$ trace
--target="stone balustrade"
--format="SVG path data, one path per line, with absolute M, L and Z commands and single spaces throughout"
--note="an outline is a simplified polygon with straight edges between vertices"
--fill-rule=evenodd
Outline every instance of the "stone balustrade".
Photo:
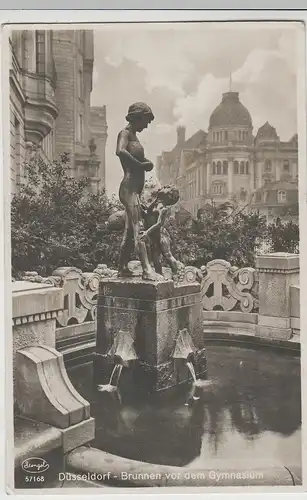
M 189 283 L 201 280 L 201 292 L 203 308 L 204 334 L 244 334 L 262 337 L 276 337 L 289 340 L 293 335 L 298 335 L 300 330 L 299 289 L 299 258 L 298 254 L 272 253 L 256 257 L 256 268 L 246 267 L 240 269 L 221 259 L 213 260 L 199 270 L 192 266 L 187 266 L 179 280 Z M 54 317 L 56 323 L 56 348 L 62 352 L 67 363 L 84 362 L 90 359 L 96 347 L 96 319 L 97 297 L 100 281 L 104 278 L 115 277 L 117 272 L 100 263 L 94 271 L 85 273 L 78 269 L 70 267 L 57 268 L 50 277 L 41 277 L 35 272 L 25 273 L 24 281 L 61 288 L 64 296 L 64 309 Z M 138 276 L 140 270 L 139 261 L 132 261 L 129 265 L 131 270 Z M 163 272 L 166 279 L 171 279 L 171 271 L 165 267 Z
M 300 332 L 299 283 L 299 255 L 286 253 L 273 253 L 257 256 L 255 269 L 249 268 L 238 269 L 230 266 L 228 262 L 221 260 L 210 261 L 202 270 L 204 277 L 202 283 L 204 334 L 209 335 L 225 334 L 230 335 L 249 335 L 263 338 L 283 340 L 297 339 Z

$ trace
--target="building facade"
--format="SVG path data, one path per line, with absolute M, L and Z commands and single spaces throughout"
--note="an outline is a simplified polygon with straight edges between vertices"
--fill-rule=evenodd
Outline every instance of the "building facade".
M 298 139 L 296 134 L 287 142 L 281 141 L 274 127 L 267 122 L 259 128 L 256 135 L 253 134 L 252 119 L 249 112 L 241 102 L 237 92 L 225 92 L 222 97 L 222 101 L 210 116 L 208 132 L 199 131 L 186 141 L 184 127 L 177 127 L 177 143 L 171 152 L 163 152 L 157 163 L 157 175 L 161 184 L 175 183 L 180 191 L 181 205 L 193 215 L 211 199 L 218 203 L 233 200 L 240 204 L 259 208 L 259 200 L 263 191 L 268 193 L 282 182 L 282 195 L 277 188 L 275 204 L 278 208 L 272 212 L 276 213 L 280 205 L 283 212 L 288 205 L 293 205 L 293 198 L 298 199 Z M 269 208 L 262 196 L 260 205 L 265 205 L 264 213 L 268 216 Z M 271 195 L 266 195 L 266 200 L 271 199 Z M 290 189 L 291 195 L 287 196 Z
M 63 153 L 68 153 L 70 158 L 70 174 L 74 177 L 86 176 L 90 178 L 90 190 L 95 192 L 98 188 L 104 187 L 105 177 L 105 156 L 104 152 L 107 136 L 106 107 L 91 109 L 90 102 L 94 55 L 93 32 L 89 30 L 51 30 L 21 31 L 13 30 L 10 39 L 11 58 L 10 71 L 10 111 L 11 157 L 10 167 L 12 192 L 17 192 L 20 182 L 26 182 L 24 164 L 28 160 L 34 148 L 48 163 Z M 97 120 L 92 121 L 92 113 L 100 117 L 97 131 Z M 93 123 L 93 134 L 91 127 Z

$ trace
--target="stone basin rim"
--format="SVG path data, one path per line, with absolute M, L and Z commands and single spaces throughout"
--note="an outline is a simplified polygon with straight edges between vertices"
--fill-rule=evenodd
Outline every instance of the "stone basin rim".
M 181 467 L 169 465 L 165 465 L 135 460 L 112 454 L 99 449 L 88 446 L 81 446 L 68 453 L 66 460 L 67 469 L 74 473 L 81 474 L 110 474 L 109 482 L 112 483 L 112 480 L 119 484 L 125 483 L 124 479 L 119 478 L 121 473 L 136 474 L 152 474 L 157 476 L 153 480 L 141 478 L 139 481 L 131 479 L 125 484 L 130 486 L 134 484 L 139 487 L 188 486 L 192 486 L 192 484 L 188 484 L 188 480 L 181 482 L 171 477 L 167 478 L 167 474 L 180 474 L 181 478 L 185 474 L 203 474 L 207 477 L 202 481 L 202 484 L 194 484 L 194 487 L 204 486 L 208 487 L 229 486 L 235 487 L 239 486 L 246 485 L 246 479 L 242 479 L 242 484 L 231 484 L 231 479 L 227 479 L 219 485 L 207 476 L 212 469 L 196 468 L 194 469 L 188 466 Z M 297 486 L 302 484 L 300 479 L 293 473 L 289 467 L 282 464 L 277 464 L 269 468 L 265 466 L 257 468 L 250 468 L 246 467 L 244 470 L 227 468 L 224 472 L 238 474 L 249 470 L 254 473 L 258 473 L 262 472 L 265 479 L 258 485 L 275 486 Z M 249 486 L 257 486 L 257 480 L 251 483 Z M 158 477 L 159 473 L 162 477 Z

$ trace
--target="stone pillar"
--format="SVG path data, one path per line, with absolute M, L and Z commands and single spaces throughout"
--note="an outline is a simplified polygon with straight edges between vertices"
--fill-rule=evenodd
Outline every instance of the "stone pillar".
M 233 160 L 231 159 L 228 164 L 228 194 L 231 196 L 233 193 Z
M 211 163 L 207 163 L 206 168 L 206 181 L 207 179 L 206 186 L 206 193 L 209 194 L 210 194 L 211 182 L 211 170 L 212 168 Z
M 207 188 L 207 184 L 206 167 L 207 169 L 206 164 L 203 164 L 202 167 L 202 194 L 203 196 L 206 192 Z
M 198 197 L 199 193 L 199 166 L 196 166 L 195 175 L 196 179 L 195 180 L 196 187 L 195 192 L 196 190 L 195 194 L 195 197 Z
M 275 162 L 275 175 L 276 181 L 279 181 L 281 176 L 281 164 L 280 159 L 276 159 Z
M 299 255 L 279 252 L 257 256 L 256 261 L 256 268 L 258 272 L 259 282 L 259 310 L 257 330 L 257 336 L 284 340 L 288 340 L 292 337 L 291 320 L 291 307 L 290 286 L 299 284 Z
M 202 307 L 199 283 L 195 282 L 175 286 L 173 281 L 155 282 L 144 281 L 139 278 L 123 279 L 111 278 L 102 280 L 98 297 L 97 316 L 97 357 L 95 363 L 95 374 L 97 383 L 108 383 L 115 361 L 110 354 L 120 331 L 122 336 L 128 340 L 123 345 L 122 349 L 131 361 L 131 366 L 124 370 L 121 377 L 121 382 L 124 386 L 126 391 L 144 391 L 150 393 L 174 386 L 188 378 L 188 372 L 185 365 L 180 373 L 174 369 L 174 359 L 172 355 L 179 331 L 187 329 L 196 348 L 196 369 L 199 374 L 204 373 L 204 339 L 202 329 Z M 132 355 L 128 356 L 136 352 L 136 358 Z
M 21 281 L 14 281 L 12 285 L 13 345 L 13 360 L 14 376 L 16 371 L 15 361 L 15 357 L 17 350 L 36 345 L 43 345 L 55 348 L 55 341 L 56 317 L 63 308 L 64 296 L 62 289 L 56 288 L 51 285 Z
M 250 165 L 249 178 L 249 185 L 250 193 L 252 193 L 253 192 L 255 188 L 254 177 L 255 174 L 254 169 L 254 162 L 252 159 L 249 164 Z
M 258 162 L 257 167 L 257 189 L 261 188 L 262 184 L 263 165 L 263 162 Z
M 17 281 L 12 283 L 13 349 L 13 377 L 15 418 L 36 420 L 38 429 L 40 422 L 54 427 L 60 430 L 61 439 L 58 445 L 65 453 L 92 440 L 95 434 L 94 419 L 90 417 L 90 406 L 73 387 L 68 377 L 64 364 L 63 356 L 55 349 L 56 339 L 56 318 L 62 313 L 64 306 L 64 293 L 63 289 L 51 285 L 24 281 Z M 42 436 L 41 441 L 37 435 L 37 450 L 48 442 L 48 436 Z M 27 438 L 26 423 L 20 422 L 21 430 L 19 434 Z M 30 456 L 36 456 L 32 449 Z

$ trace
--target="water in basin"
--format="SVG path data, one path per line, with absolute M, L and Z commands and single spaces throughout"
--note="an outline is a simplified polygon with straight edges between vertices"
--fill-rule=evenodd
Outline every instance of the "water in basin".
M 91 364 L 69 369 L 68 373 L 75 387 L 91 404 L 91 412 L 96 420 L 96 436 L 92 446 L 128 458 L 161 464 L 204 468 L 228 466 L 242 468 L 249 466 L 270 467 L 283 464 L 297 472 L 301 466 L 301 409 L 300 358 L 293 353 L 280 349 L 212 344 L 207 346 L 207 355 L 209 380 L 201 390 L 201 398 L 186 406 L 187 396 L 190 389 L 186 384 L 174 392 L 148 397 L 145 401 L 136 394 L 128 399 L 122 394 L 122 401 L 106 392 L 98 392 L 92 383 Z

